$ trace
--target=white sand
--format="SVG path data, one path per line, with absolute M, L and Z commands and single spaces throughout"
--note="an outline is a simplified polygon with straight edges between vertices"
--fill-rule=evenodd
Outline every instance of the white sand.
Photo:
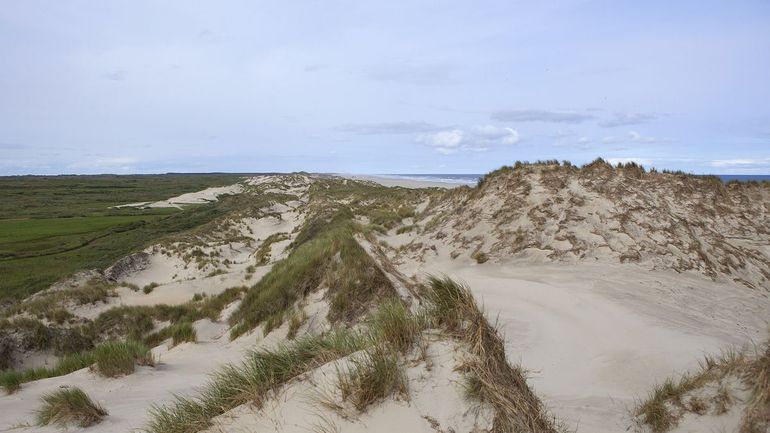
M 217 200 L 220 195 L 231 194 L 236 194 L 242 192 L 244 188 L 241 184 L 236 184 L 228 186 L 208 188 L 202 191 L 187 193 L 164 200 L 153 202 L 146 202 L 132 203 L 115 206 L 116 208 L 129 207 L 165 208 L 170 207 L 181 208 L 182 205 L 197 204 L 202 204 Z
M 580 432 L 623 432 L 629 425 L 629 411 L 654 385 L 671 375 L 695 368 L 704 353 L 717 353 L 726 347 L 764 339 L 769 320 L 770 302 L 746 287 L 718 284 L 698 276 L 646 271 L 634 266 L 551 265 L 477 264 L 468 260 L 452 260 L 445 256 L 426 258 L 424 265 L 410 262 L 400 266 L 407 272 L 444 274 L 468 284 L 484 305 L 489 317 L 498 319 L 506 340 L 509 357 L 531 371 L 531 384 L 557 417 Z

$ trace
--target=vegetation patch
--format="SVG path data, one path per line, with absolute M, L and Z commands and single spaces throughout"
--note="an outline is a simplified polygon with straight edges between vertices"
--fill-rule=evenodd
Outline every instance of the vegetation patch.
M 20 371 L 12 370 L 6 370 L 0 373 L 0 386 L 9 394 L 18 390 L 25 383 L 46 378 L 62 376 L 87 367 L 91 367 L 101 375 L 107 377 L 112 377 L 133 373 L 135 364 L 144 365 L 154 365 L 154 360 L 148 348 L 140 343 L 129 341 L 115 341 L 103 343 L 92 350 L 64 356 L 57 362 L 55 367 L 50 368 L 46 367 L 32 368 Z
M 425 294 L 431 305 L 429 313 L 434 325 L 467 344 L 470 350 L 471 357 L 462 367 L 466 377 L 466 395 L 473 400 L 490 407 L 494 410 L 492 432 L 500 433 L 518 431 L 553 433 L 560 431 L 554 419 L 548 415 L 543 404 L 528 385 L 523 370 L 508 363 L 502 338 L 494 327 L 487 321 L 468 288 L 457 283 L 448 278 L 431 277 Z
M 743 414 L 740 432 L 745 433 L 761 432 L 770 427 L 770 343 L 766 343 L 763 347 L 751 355 L 748 350 L 727 350 L 718 357 L 708 356 L 704 357 L 699 370 L 693 373 L 685 373 L 677 379 L 669 378 L 654 387 L 647 399 L 640 403 L 634 412 L 639 423 L 648 426 L 653 433 L 663 433 L 675 428 L 684 414 L 688 412 L 700 415 L 710 411 L 717 415 L 727 412 L 736 402 L 725 382 L 726 378 L 730 377 L 738 380 L 751 390 L 751 395 Z M 694 396 L 693 392 L 710 383 L 718 384 L 716 394 L 707 400 Z
M 133 373 L 136 365 L 143 365 L 154 366 L 155 361 L 153 356 L 148 347 L 141 343 L 133 341 L 113 341 L 106 342 L 96 347 L 93 352 L 94 363 L 94 370 L 104 377 L 116 377 Z
M 272 245 L 277 242 L 286 240 L 290 238 L 289 234 L 284 232 L 272 234 L 265 239 L 262 243 L 259 248 L 255 253 L 255 257 L 257 265 L 266 265 L 270 262 L 271 258 Z M 255 271 L 253 269 L 249 272 L 247 268 L 247 273 L 252 273 Z
M 354 356 L 348 369 L 338 370 L 338 385 L 343 401 L 349 400 L 358 411 L 363 412 L 370 406 L 392 395 L 397 394 L 404 398 L 408 398 L 408 390 L 407 379 L 403 370 L 398 361 L 398 355 L 380 344 L 371 349 L 364 351 L 362 356 Z
M 271 270 L 247 292 L 241 305 L 230 318 L 231 338 L 235 338 L 260 324 L 269 318 L 276 320 L 280 317 L 299 300 L 322 285 L 329 288 L 331 307 L 329 315 L 331 320 L 347 320 L 361 313 L 375 297 L 394 293 L 394 289 L 387 278 L 355 239 L 351 212 L 343 210 L 328 218 L 318 217 L 305 225 L 294 243 L 294 247 L 288 257 L 275 264 Z
M 346 330 L 339 330 L 320 336 L 308 336 L 300 338 L 290 344 L 281 345 L 273 349 L 261 349 L 251 352 L 240 365 L 229 365 L 219 370 L 196 398 L 177 397 L 175 402 L 166 406 L 156 406 L 151 410 L 150 419 L 144 430 L 153 433 L 193 433 L 209 427 L 211 419 L 235 407 L 248 402 L 261 404 L 266 396 L 296 376 L 328 362 L 348 355 L 364 347 L 367 340 L 360 335 Z
M 42 397 L 43 404 L 37 413 L 37 421 L 40 426 L 52 424 L 65 428 L 71 425 L 75 425 L 84 428 L 99 423 L 108 413 L 104 408 L 93 402 L 87 394 L 79 388 L 75 387 L 60 390 L 47 394 Z

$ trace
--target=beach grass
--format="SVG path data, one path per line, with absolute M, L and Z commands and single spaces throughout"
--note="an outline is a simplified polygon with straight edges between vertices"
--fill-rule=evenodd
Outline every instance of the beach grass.
M 45 395 L 42 397 L 43 405 L 37 412 L 37 423 L 42 426 L 52 424 L 65 428 L 74 425 L 84 428 L 101 422 L 102 418 L 108 415 L 108 412 L 100 406 L 92 401 L 90 397 L 80 388 L 75 387 L 55 391 Z

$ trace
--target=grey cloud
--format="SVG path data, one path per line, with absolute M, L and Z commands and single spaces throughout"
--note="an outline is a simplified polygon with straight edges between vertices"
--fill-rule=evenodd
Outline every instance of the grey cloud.
M 127 77 L 127 71 L 123 70 L 117 70 L 112 72 L 104 74 L 103 77 L 106 79 L 113 81 L 124 81 Z
M 578 112 L 566 112 L 542 110 L 503 110 L 492 113 L 491 118 L 498 121 L 511 122 L 539 122 L 562 123 L 581 123 L 595 118 L 595 116 Z
M 383 81 L 400 82 L 419 85 L 428 85 L 446 82 L 449 78 L 451 66 L 446 64 L 434 63 L 419 64 L 408 61 L 395 61 L 377 65 L 364 70 L 363 72 L 365 77 L 376 81 Z
M 407 134 L 418 133 L 422 133 L 436 131 L 443 128 L 423 121 L 401 121 L 399 122 L 365 123 L 361 124 L 349 124 L 338 127 L 337 129 L 343 131 L 363 135 Z
M 614 114 L 612 118 L 599 122 L 599 125 L 605 127 L 611 127 L 635 125 L 652 121 L 660 117 L 656 114 L 644 113 L 630 113 L 618 112 Z
M 22 145 L 17 143 L 1 142 L 0 143 L 0 149 L 5 150 L 18 150 L 23 149 L 26 147 Z

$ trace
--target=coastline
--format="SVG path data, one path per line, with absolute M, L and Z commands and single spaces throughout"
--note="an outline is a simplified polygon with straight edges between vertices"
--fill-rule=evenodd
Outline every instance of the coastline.
M 454 188 L 462 186 L 470 186 L 470 183 L 456 182 L 457 183 L 449 182 L 422 180 L 402 178 L 371 175 L 345 174 L 336 174 L 339 176 L 353 180 L 364 181 L 372 181 L 388 187 L 422 188 L 429 188 L 433 187 L 442 188 Z

